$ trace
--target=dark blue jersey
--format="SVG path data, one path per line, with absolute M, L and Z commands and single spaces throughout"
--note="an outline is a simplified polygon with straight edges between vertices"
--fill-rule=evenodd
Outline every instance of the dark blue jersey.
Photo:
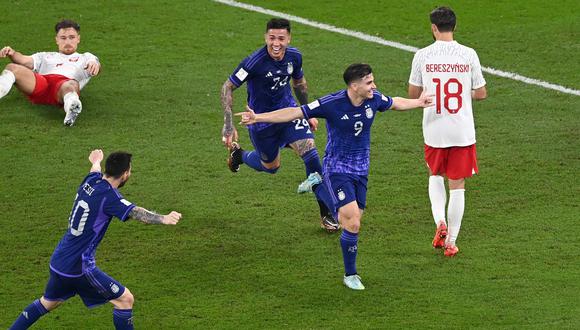
M 383 112 L 391 108 L 393 102 L 391 98 L 375 91 L 372 98 L 366 100 L 359 106 L 353 106 L 345 90 L 328 95 L 301 107 L 305 119 L 315 118 L 325 118 L 328 136 L 324 159 L 324 173 L 344 173 L 362 175 L 368 175 L 370 152 L 370 130 L 377 111 Z
M 69 225 L 66 233 L 61 240 L 53 253 L 50 263 L 50 268 L 63 276 L 74 277 L 81 276 L 95 268 L 95 252 L 104 235 L 113 216 L 125 221 L 134 205 L 123 198 L 118 191 L 110 185 L 108 181 L 104 180 L 100 172 L 90 172 L 79 187 L 69 218 Z
M 265 46 L 253 53 L 241 62 L 229 78 L 230 81 L 237 87 L 241 86 L 244 82 L 247 82 L 247 104 L 257 113 L 264 113 L 287 107 L 293 107 L 297 106 L 292 94 L 290 86 L 290 79 L 300 79 L 303 77 L 302 64 L 302 56 L 298 49 L 292 47 L 288 47 L 282 60 L 277 61 L 270 57 Z M 267 123 L 258 123 L 250 126 L 250 130 L 260 130 L 272 124 Z

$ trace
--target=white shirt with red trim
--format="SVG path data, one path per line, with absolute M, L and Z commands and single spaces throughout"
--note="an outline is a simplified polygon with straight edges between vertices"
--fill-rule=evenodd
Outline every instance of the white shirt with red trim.
M 434 106 L 424 109 L 423 122 L 424 143 L 432 147 L 443 148 L 455 146 L 468 146 L 476 143 L 472 104 L 471 91 L 482 87 L 486 85 L 477 53 L 471 48 L 462 45 L 454 41 L 438 41 L 420 50 L 414 56 L 409 82 L 412 85 L 420 87 L 428 94 L 434 94 Z
M 43 75 L 52 74 L 58 74 L 77 81 L 81 89 L 86 85 L 92 76 L 85 70 L 88 62 L 92 61 L 99 62 L 98 58 L 94 55 L 88 52 L 83 54 L 75 53 L 68 55 L 57 52 L 40 52 L 32 55 L 34 66 L 33 71 Z

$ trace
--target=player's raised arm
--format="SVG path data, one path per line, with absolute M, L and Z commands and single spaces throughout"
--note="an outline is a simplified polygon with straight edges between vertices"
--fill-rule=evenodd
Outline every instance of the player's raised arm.
M 237 141 L 238 139 L 238 134 L 233 124 L 232 108 L 233 100 L 233 91 L 237 88 L 228 78 L 224 83 L 221 90 L 221 101 L 224 114 L 224 123 L 222 131 L 222 141 L 227 148 L 231 148 L 232 142 Z
M 103 159 L 103 153 L 101 149 L 96 149 L 92 151 L 91 152 L 88 158 L 92 165 L 90 172 L 101 172 L 101 162 Z
M 422 95 L 416 99 L 408 99 L 400 97 L 393 97 L 393 103 L 390 109 L 395 110 L 408 110 L 416 108 L 422 108 L 429 107 L 433 105 L 433 95 Z
M 181 213 L 173 211 L 166 215 L 161 215 L 147 210 L 139 206 L 135 206 L 129 213 L 129 218 L 134 219 L 147 224 L 155 224 L 176 225 L 182 217 Z
M 16 51 L 9 46 L 4 46 L 0 51 L 0 58 L 2 58 L 9 57 L 12 62 L 16 64 L 22 65 L 30 69 L 34 69 L 34 62 L 32 56 L 27 56 L 20 53 Z
M 280 109 L 272 112 L 263 113 L 259 114 L 255 114 L 253 110 L 246 105 L 247 112 L 235 113 L 236 116 L 241 116 L 241 121 L 240 123 L 247 126 L 258 122 L 275 123 L 280 123 L 289 122 L 295 119 L 300 119 L 304 118 L 303 114 L 300 107 L 292 107 Z

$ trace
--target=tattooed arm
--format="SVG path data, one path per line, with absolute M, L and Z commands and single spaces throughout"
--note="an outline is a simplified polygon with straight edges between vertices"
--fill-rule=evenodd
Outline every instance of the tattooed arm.
M 304 77 L 300 78 L 302 79 L 295 80 L 297 79 L 292 79 L 292 86 L 295 94 L 301 106 L 308 103 L 308 88 L 307 83 Z
M 178 223 L 181 218 L 181 214 L 177 212 L 173 211 L 167 215 L 160 215 L 150 211 L 136 205 L 129 213 L 129 218 L 137 220 L 147 224 L 161 224 L 174 225 Z
M 297 80 L 292 79 L 292 84 L 295 95 L 301 105 L 308 104 L 308 88 L 306 80 L 303 76 L 302 78 Z M 315 118 L 310 118 L 308 121 L 312 131 L 316 131 L 318 126 L 318 120 Z
M 237 141 L 238 137 L 238 133 L 233 124 L 232 108 L 233 100 L 233 91 L 237 88 L 229 79 L 225 81 L 222 87 L 221 94 L 221 101 L 224 114 L 224 125 L 222 131 L 222 141 L 227 148 L 230 148 L 233 141 Z

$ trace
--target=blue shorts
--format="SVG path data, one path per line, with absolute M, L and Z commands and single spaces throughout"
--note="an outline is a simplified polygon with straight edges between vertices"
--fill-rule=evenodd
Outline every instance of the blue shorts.
M 330 193 L 336 212 L 341 207 L 353 201 L 357 202 L 359 209 L 365 209 L 366 205 L 366 200 L 368 177 L 359 175 L 340 173 L 330 173 L 324 176 L 324 183 Z
M 256 151 L 260 156 L 261 160 L 266 163 L 272 163 L 278 156 L 279 150 L 296 141 L 304 139 L 314 139 L 314 136 L 306 119 L 296 119 L 291 122 L 277 124 L 273 124 L 261 130 L 249 130 L 250 139 Z
M 61 275 L 50 269 L 50 277 L 45 289 L 44 298 L 50 301 L 64 301 L 78 294 L 81 298 L 84 304 L 89 308 L 97 306 L 118 298 L 124 293 L 125 287 L 113 278 L 99 269 L 100 268 L 96 268 L 91 271 L 79 277 L 69 277 Z

